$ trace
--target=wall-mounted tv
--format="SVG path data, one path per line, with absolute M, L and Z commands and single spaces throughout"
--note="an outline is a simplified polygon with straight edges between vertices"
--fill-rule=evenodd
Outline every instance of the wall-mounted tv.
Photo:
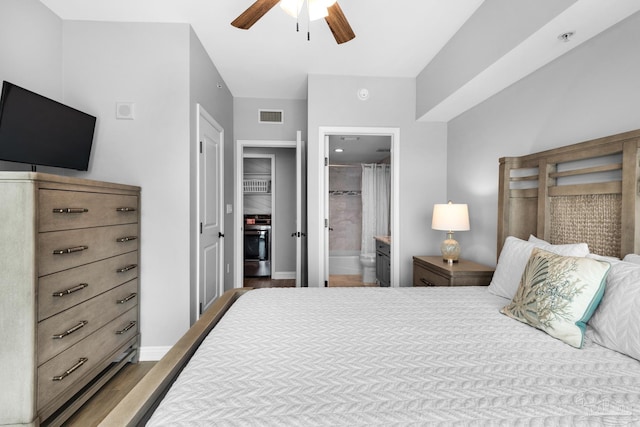
M 24 163 L 32 165 L 50 166 L 80 170 L 88 170 L 89 160 L 95 127 L 96 117 L 90 115 L 28 90 L 8 82 L 4 80 L 0 100 L 0 160 Z

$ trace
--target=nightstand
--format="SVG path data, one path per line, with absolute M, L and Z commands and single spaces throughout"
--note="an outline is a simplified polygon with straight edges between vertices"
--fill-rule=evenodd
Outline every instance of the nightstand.
M 473 262 L 460 259 L 459 262 L 450 265 L 442 260 L 442 256 L 413 256 L 413 286 L 485 286 L 490 284 L 494 272 L 493 268 Z

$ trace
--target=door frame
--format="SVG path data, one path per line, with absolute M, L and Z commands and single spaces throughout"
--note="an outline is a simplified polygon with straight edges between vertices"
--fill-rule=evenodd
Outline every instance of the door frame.
M 201 208 L 203 201 L 201 198 L 201 187 L 202 171 L 200 159 L 200 148 L 201 120 L 207 120 L 219 134 L 220 142 L 220 149 L 218 163 L 218 183 L 219 189 L 218 193 L 219 197 L 218 203 L 220 227 L 221 233 L 224 233 L 224 133 L 224 128 L 199 104 L 197 104 L 196 127 L 196 136 L 195 140 L 196 148 L 196 215 L 195 230 L 196 238 L 195 281 L 194 286 L 190 319 L 193 324 L 200 316 L 200 271 L 201 263 L 200 242 L 201 238 L 199 225 L 201 221 Z M 220 268 L 218 280 L 218 291 L 221 296 L 224 292 L 224 243 L 221 243 L 221 248 L 219 256 Z
M 234 164 L 235 168 L 234 181 L 234 200 L 235 208 L 233 216 L 235 227 L 233 251 L 234 250 L 234 279 L 233 288 L 242 288 L 244 276 L 243 255 L 243 161 L 245 148 L 291 148 L 296 149 L 296 157 L 301 149 L 301 142 L 294 140 L 236 140 L 236 144 L 234 144 Z M 301 206 L 302 200 L 296 200 L 297 205 Z M 295 276 L 299 276 L 301 272 L 297 271 Z M 296 284 L 301 287 L 301 282 Z
M 325 166 L 325 159 L 329 157 L 328 148 L 328 137 L 334 135 L 364 135 L 387 136 L 391 137 L 391 204 L 390 222 L 391 242 L 391 287 L 399 287 L 400 279 L 400 235 L 399 212 L 400 190 L 399 182 L 400 146 L 400 128 L 364 127 L 347 127 L 319 126 L 319 141 L 323 149 L 324 156 L 320 159 L 321 165 L 320 169 L 321 175 L 319 180 L 321 185 L 320 192 L 320 204 L 323 208 L 324 218 L 319 222 L 320 250 L 320 255 L 316 262 L 321 266 L 319 270 L 323 276 L 321 283 L 328 283 L 328 267 L 329 245 L 328 226 L 324 220 L 329 218 L 328 190 L 328 165 Z

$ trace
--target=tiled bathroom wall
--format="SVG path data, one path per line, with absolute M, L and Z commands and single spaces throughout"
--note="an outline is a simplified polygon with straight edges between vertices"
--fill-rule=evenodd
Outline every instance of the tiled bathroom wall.
M 345 166 L 329 166 L 329 251 L 360 251 L 361 243 L 362 202 L 361 197 L 361 185 L 362 173 L 360 164 Z

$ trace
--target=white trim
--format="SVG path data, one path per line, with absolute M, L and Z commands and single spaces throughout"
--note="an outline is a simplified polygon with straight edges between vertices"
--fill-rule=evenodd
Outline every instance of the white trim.
M 328 191 L 324 177 L 326 171 L 324 160 L 329 154 L 324 143 L 326 137 L 330 135 L 382 135 L 391 137 L 391 204 L 392 208 L 390 216 L 391 228 L 391 287 L 399 287 L 400 279 L 400 235 L 399 212 L 400 190 L 399 180 L 400 166 L 400 128 L 362 127 L 343 127 L 319 126 L 318 149 L 323 152 L 319 158 L 321 175 L 318 180 L 320 201 L 324 213 L 326 202 L 325 195 Z M 317 283 L 324 283 L 327 279 L 328 269 L 326 265 L 328 254 L 328 246 L 323 217 L 319 223 L 318 236 L 320 236 L 319 245 L 321 249 L 315 262 L 319 264 L 318 273 L 321 277 L 316 278 Z M 315 261 L 309 259 L 310 263 Z
M 139 361 L 157 361 L 161 360 L 172 347 L 170 346 L 147 346 L 139 348 Z
M 234 266 L 234 288 L 242 288 L 244 276 L 243 263 L 243 196 L 243 162 L 244 148 L 248 147 L 263 148 L 296 148 L 298 142 L 294 141 L 264 140 L 237 140 L 234 146 L 234 161 L 235 165 L 234 186 L 234 200 L 235 198 L 234 221 L 235 230 L 234 237 Z
M 273 272 L 271 277 L 275 280 L 291 280 L 296 279 L 296 272 L 294 271 L 287 271 L 283 272 Z

